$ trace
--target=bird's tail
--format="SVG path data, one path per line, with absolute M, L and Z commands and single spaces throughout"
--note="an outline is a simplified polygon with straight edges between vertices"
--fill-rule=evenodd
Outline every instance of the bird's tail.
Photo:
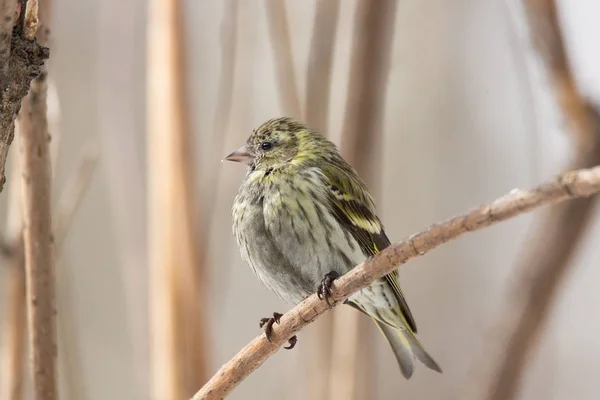
M 426 352 L 414 334 L 408 327 L 405 329 L 398 329 L 374 319 L 373 319 L 390 344 L 392 348 L 403 375 L 407 379 L 411 378 L 414 368 L 414 359 L 417 359 L 430 369 L 442 373 L 442 370 L 432 357 Z

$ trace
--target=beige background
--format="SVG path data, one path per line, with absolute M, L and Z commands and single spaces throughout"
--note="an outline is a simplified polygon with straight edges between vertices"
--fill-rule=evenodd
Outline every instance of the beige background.
M 562 170 L 570 156 L 570 142 L 550 94 L 540 62 L 532 48 L 518 2 L 499 0 L 404 0 L 399 2 L 384 125 L 383 193 L 376 201 L 391 240 L 397 240 L 434 222 L 501 195 L 514 187 L 527 187 Z M 57 183 L 59 189 L 74 169 L 81 146 L 93 139 L 98 143 L 102 159 L 66 242 L 61 262 L 59 311 L 72 325 L 64 336 L 79 354 L 78 381 L 86 399 L 148 399 L 144 346 L 147 340 L 145 238 L 145 181 L 134 178 L 145 174 L 145 40 L 146 2 L 139 0 L 55 0 L 51 72 L 60 96 L 63 137 Z M 258 333 L 257 319 L 275 310 L 289 309 L 262 286 L 239 256 L 231 236 L 230 205 L 244 172 L 239 165 L 218 162 L 226 150 L 214 145 L 214 135 L 227 134 L 226 149 L 236 149 L 257 124 L 280 113 L 272 57 L 262 0 L 240 0 L 236 78 L 232 120 L 227 132 L 212 131 L 220 61 L 219 32 L 224 2 L 189 0 L 185 1 L 193 128 L 197 141 L 198 170 L 208 174 L 223 169 L 218 187 L 202 187 L 219 193 L 210 238 L 212 287 L 208 297 L 213 371 Z M 421 340 L 446 371 L 440 376 L 420 366 L 410 381 L 403 380 L 384 339 L 375 336 L 377 390 L 372 399 L 445 399 L 457 396 L 480 345 L 481 332 L 503 298 L 503 290 L 539 212 L 460 239 L 402 268 L 402 284 L 419 326 Z M 600 300 L 598 262 L 600 258 L 600 223 L 593 224 L 566 283 L 521 392 L 520 399 L 599 399 L 597 372 L 600 368 L 600 323 L 595 316 Z M 600 100 L 599 2 L 582 0 L 561 2 L 569 49 L 583 92 Z M 312 351 L 303 342 L 304 331 L 295 352 L 279 352 L 235 391 L 231 399 L 272 398 L 302 399 L 303 373 L 299 353 Z M 355 1 L 343 0 L 341 9 L 333 78 L 330 130 L 336 141 L 342 124 Z M 289 0 L 288 5 L 298 86 L 303 92 L 315 1 Z M 115 181 L 122 174 L 132 178 L 126 186 Z M 126 295 L 137 284 L 138 291 Z

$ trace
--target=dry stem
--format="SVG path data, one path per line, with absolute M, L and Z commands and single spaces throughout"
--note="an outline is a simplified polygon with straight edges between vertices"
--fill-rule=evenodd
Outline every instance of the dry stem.
M 329 103 L 330 98 L 331 78 L 335 42 L 339 17 L 340 0 L 318 0 L 316 7 L 308 65 L 306 85 L 305 118 L 312 128 L 324 133 L 327 132 Z
M 74 214 L 81 202 L 82 197 L 88 187 L 97 164 L 98 158 L 97 150 L 96 146 L 88 145 L 83 154 L 75 172 L 68 182 L 59 200 L 55 214 L 55 228 L 56 248 L 60 250 L 72 222 Z
M 182 2 L 170 0 L 153 0 L 149 7 L 148 58 L 148 147 L 149 194 L 148 211 L 150 224 L 149 235 L 150 269 L 150 310 L 152 341 L 151 349 L 153 393 L 155 399 L 180 399 L 187 396 L 206 379 L 207 349 L 205 344 L 204 315 L 205 306 L 203 285 L 201 249 L 197 246 L 199 236 L 197 229 L 198 202 L 194 188 L 194 172 L 193 145 L 187 112 L 186 75 L 184 56 Z
M 270 36 L 270 40 L 273 48 L 276 73 L 280 98 L 280 101 L 283 107 L 284 114 L 296 118 L 301 118 L 302 114 L 299 95 L 296 82 L 296 76 L 294 68 L 291 41 L 285 2 L 278 0 L 266 0 L 267 22 Z
M 476 231 L 533 210 L 539 207 L 579 197 L 586 197 L 600 192 L 600 167 L 569 172 L 559 176 L 556 180 L 542 184 L 530 190 L 515 190 L 487 205 L 483 205 L 468 212 L 432 226 L 425 230 L 390 246 L 372 258 L 357 266 L 336 281 L 331 296 L 336 306 L 355 292 L 370 285 L 373 281 L 392 271 L 397 267 L 416 257 L 424 255 L 431 250 L 466 233 Z M 214 399 L 223 398 L 251 373 L 258 368 L 285 343 L 288 339 L 330 309 L 325 302 L 318 299 L 316 295 L 312 295 L 283 316 L 280 324 L 274 326 L 271 343 L 261 334 L 255 338 L 219 370 L 203 388 L 194 395 L 193 399 Z
M 31 369 L 34 395 L 36 399 L 52 400 L 57 398 L 56 365 L 56 330 L 54 241 L 52 233 L 51 202 L 51 166 L 49 144 L 49 137 L 47 129 L 46 100 L 47 89 L 46 74 L 43 70 L 42 75 L 32 81 L 29 93 L 23 102 L 22 111 L 21 163 L 23 204 L 23 229 L 29 338 L 31 351 Z M 48 1 L 41 3 L 39 19 L 30 17 L 29 21 L 38 21 L 40 28 L 37 34 L 38 41 L 43 45 L 47 43 L 49 12 Z M 35 33 L 30 29 L 29 34 Z

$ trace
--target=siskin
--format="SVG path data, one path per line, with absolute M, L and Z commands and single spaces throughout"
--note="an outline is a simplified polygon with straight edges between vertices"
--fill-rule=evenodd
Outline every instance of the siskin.
M 285 117 L 268 120 L 250 135 L 246 145 L 227 156 L 227 160 L 247 163 L 248 171 L 233 204 L 233 231 L 242 256 L 263 283 L 285 301 L 297 304 L 316 291 L 328 302 L 328 295 L 334 279 L 388 246 L 390 242 L 376 213 L 374 202 L 365 184 L 350 165 L 342 158 L 334 144 L 302 124 L 290 118 Z M 402 373 L 407 379 L 413 374 L 415 358 L 434 371 L 442 372 L 441 368 L 424 349 L 415 336 L 417 330 L 415 322 L 398 282 L 398 272 L 394 271 L 351 296 L 345 303 L 371 317 L 389 342 L 399 364 Z M 274 312 L 274 317 L 260 321 L 269 339 L 272 324 L 282 315 Z M 295 337 L 290 340 L 290 349 L 295 343 Z

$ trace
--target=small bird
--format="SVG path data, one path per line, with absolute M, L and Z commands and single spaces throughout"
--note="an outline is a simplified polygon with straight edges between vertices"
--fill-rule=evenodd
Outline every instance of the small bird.
M 342 157 L 334 144 L 318 133 L 292 118 L 283 117 L 268 120 L 254 130 L 244 146 L 228 155 L 225 160 L 247 163 L 247 173 L 234 201 L 232 210 L 233 230 L 241 255 L 262 282 L 284 300 L 295 305 L 316 291 L 329 304 L 329 296 L 334 280 L 368 258 L 391 244 L 377 215 L 374 201 L 365 184 L 350 165 Z M 345 303 L 371 317 L 390 344 L 404 377 L 409 379 L 413 372 L 415 358 L 431 369 L 442 373 L 441 368 L 424 349 L 415 336 L 418 329 L 399 285 L 398 272 L 394 271 L 351 296 Z M 275 312 L 272 318 L 262 318 L 261 323 L 269 340 L 273 323 L 279 322 L 280 314 Z M 292 348 L 297 340 L 293 336 L 287 348 Z

